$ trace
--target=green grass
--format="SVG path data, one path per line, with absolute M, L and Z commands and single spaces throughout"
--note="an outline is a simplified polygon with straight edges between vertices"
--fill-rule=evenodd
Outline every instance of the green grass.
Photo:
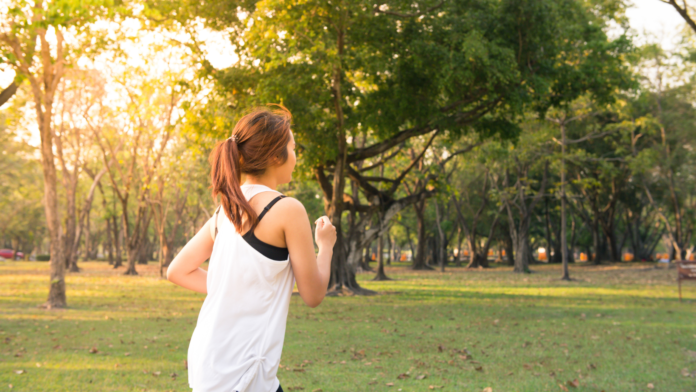
M 296 295 L 292 299 L 279 378 L 286 391 L 427 391 L 439 388 L 449 391 L 481 391 L 488 386 L 494 391 L 649 391 L 696 391 L 696 283 L 684 283 L 684 303 L 678 303 L 675 270 L 654 269 L 651 264 L 638 263 L 595 267 L 587 265 L 571 265 L 572 282 L 561 282 L 559 266 L 533 266 L 534 275 L 516 275 L 504 266 L 485 271 L 449 268 L 447 272 L 412 272 L 401 266 L 387 267 L 387 274 L 396 281 L 371 282 L 372 273 L 359 275 L 360 284 L 381 294 L 369 297 L 329 297 L 316 309 L 307 308 Z M 184 360 L 203 296 L 180 288 L 156 276 L 156 266 L 139 266 L 140 277 L 123 276 L 103 263 L 82 263 L 83 272 L 67 276 L 69 309 L 47 311 L 35 307 L 46 299 L 48 284 L 48 263 L 6 262 L 0 264 L 0 391 L 189 391 Z

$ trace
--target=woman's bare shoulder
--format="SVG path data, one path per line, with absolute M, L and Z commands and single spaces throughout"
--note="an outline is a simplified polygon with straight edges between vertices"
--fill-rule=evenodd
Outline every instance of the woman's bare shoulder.
M 298 200 L 292 197 L 287 196 L 278 201 L 278 205 L 281 210 L 286 213 L 297 214 L 302 214 L 307 215 L 306 210 L 303 204 Z

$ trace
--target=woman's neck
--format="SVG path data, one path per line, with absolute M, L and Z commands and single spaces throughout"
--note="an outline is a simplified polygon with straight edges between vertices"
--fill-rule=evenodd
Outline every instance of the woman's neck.
M 261 185 L 266 186 L 275 191 L 278 185 L 276 181 L 274 179 L 270 178 L 260 178 L 256 177 L 246 176 L 246 178 L 243 184 L 244 185 Z

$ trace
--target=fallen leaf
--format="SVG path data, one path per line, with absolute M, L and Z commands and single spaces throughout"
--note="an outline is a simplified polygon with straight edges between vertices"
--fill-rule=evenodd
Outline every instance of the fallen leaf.
M 316 389 L 311 392 L 323 392 L 323 390 L 321 389 Z
M 532 365 L 528 364 L 524 363 L 526 364 L 523 364 L 523 367 L 528 370 L 530 370 L 534 367 Z
M 372 381 L 368 383 L 368 385 L 372 385 L 377 384 L 377 381 Z
M 567 385 L 571 387 L 576 388 L 579 386 L 579 381 L 576 379 L 572 381 L 567 381 Z
M 156 372 L 152 372 L 152 375 L 156 377 L 159 377 L 161 375 L 161 371 L 154 371 Z
M 26 372 L 26 371 L 22 369 L 18 369 L 20 370 L 14 370 L 14 373 L 19 375 L 27 373 Z
M 178 375 L 175 373 L 171 373 L 170 376 L 172 378 L 176 378 Z
M 89 353 L 94 354 L 98 353 L 98 349 L 96 347 L 92 347 L 89 351 Z
M 300 368 L 296 368 L 292 370 L 295 372 L 305 372 L 305 369 Z
M 491 387 L 487 387 L 483 389 L 483 392 L 493 392 L 493 389 Z
M 647 386 L 648 389 L 654 389 L 654 385 L 652 383 L 648 383 Z
M 416 380 L 422 380 L 426 378 L 428 376 L 426 375 L 418 375 L 417 377 L 416 375 Z
M 689 368 L 683 368 L 681 371 L 682 376 L 686 377 L 690 377 L 691 374 L 690 373 L 688 369 Z
M 481 366 L 475 366 L 475 370 L 478 371 L 483 371 L 483 367 Z
M 128 356 L 132 355 L 128 352 L 124 353 L 124 356 Z
M 386 386 L 391 386 L 389 387 L 394 386 L 394 383 L 393 382 L 389 382 L 391 383 L 386 383 Z
M 397 376 L 397 379 L 405 379 L 411 376 L 405 373 L 402 373 Z
M 562 390 L 567 392 L 568 390 L 569 389 L 562 384 L 558 384 L 559 386 Z

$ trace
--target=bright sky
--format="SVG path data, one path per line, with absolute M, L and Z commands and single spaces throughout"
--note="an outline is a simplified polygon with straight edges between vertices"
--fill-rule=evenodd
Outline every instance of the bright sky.
M 657 0 L 634 0 L 634 5 L 627 12 L 631 27 L 638 34 L 639 42 L 647 40 L 661 42 L 666 49 L 672 48 L 675 40 L 684 25 L 683 21 L 676 11 L 672 7 Z M 218 68 L 224 68 L 234 63 L 237 59 L 224 35 L 219 33 L 203 33 L 201 37 L 205 37 L 205 47 L 208 59 L 212 65 Z M 14 76 L 13 72 L 0 72 L 0 88 L 6 87 L 11 81 Z
M 633 0 L 634 6 L 627 10 L 627 14 L 632 29 L 635 30 L 641 40 L 648 38 L 648 40 L 660 42 L 665 49 L 670 49 L 674 47 L 674 43 L 685 24 L 682 18 L 672 6 L 664 3 L 659 0 Z

